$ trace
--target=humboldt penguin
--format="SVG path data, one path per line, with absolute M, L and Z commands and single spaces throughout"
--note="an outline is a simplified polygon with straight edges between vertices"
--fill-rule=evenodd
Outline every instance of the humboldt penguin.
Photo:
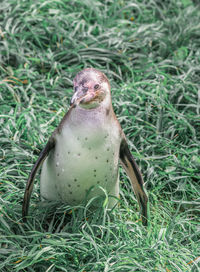
M 71 107 L 60 122 L 59 126 L 55 129 L 44 148 L 41 152 L 30 173 L 26 186 L 23 203 L 22 214 L 23 219 L 25 222 L 28 212 L 29 204 L 35 176 L 38 169 L 42 164 L 40 183 L 41 200 L 56 201 L 76 205 L 95 197 L 103 195 L 106 190 L 109 197 L 108 207 L 112 208 L 116 203 L 119 196 L 119 161 L 121 163 L 131 181 L 132 186 L 141 209 L 142 219 L 143 224 L 147 226 L 147 207 L 148 199 L 143 187 L 143 179 L 140 171 L 129 149 L 125 136 L 113 110 L 111 99 L 111 93 L 109 81 L 103 73 L 93 68 L 86 68 L 78 73 L 74 79 L 74 93 L 71 100 Z M 96 205 L 99 205 L 98 200 Z

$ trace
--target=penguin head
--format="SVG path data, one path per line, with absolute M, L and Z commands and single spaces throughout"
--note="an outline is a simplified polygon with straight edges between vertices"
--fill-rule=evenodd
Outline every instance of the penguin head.
M 106 76 L 101 72 L 93 68 L 86 68 L 78 73 L 74 79 L 73 84 L 74 82 L 74 93 L 71 100 L 71 104 L 78 105 L 83 108 L 89 109 L 98 107 L 103 103 L 111 103 L 110 85 L 108 80 Z

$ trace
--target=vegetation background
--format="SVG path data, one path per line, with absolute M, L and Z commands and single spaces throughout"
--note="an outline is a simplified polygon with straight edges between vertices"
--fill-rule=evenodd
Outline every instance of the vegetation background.
M 182 0 L 104 0 L 44 0 L 1 0 L 0 8 L 0 144 L 1 163 L 0 168 L 0 271 L 151 271 L 200 271 L 200 226 L 199 222 L 200 200 L 200 158 L 199 153 L 200 133 L 200 1 Z M 31 201 L 30 216 L 27 224 L 23 224 L 21 218 L 21 207 L 26 181 L 34 162 L 49 137 L 67 110 L 72 92 L 72 80 L 76 73 L 85 67 L 92 66 L 106 73 L 111 82 L 114 109 L 129 141 L 130 148 L 142 171 L 150 202 L 150 217 L 148 229 L 142 226 L 138 206 L 125 173 L 121 170 L 120 174 L 121 188 L 120 206 L 109 213 L 104 206 L 93 214 L 85 207 L 74 208 L 67 205 L 43 207 L 39 201 L 39 175 L 37 177 Z

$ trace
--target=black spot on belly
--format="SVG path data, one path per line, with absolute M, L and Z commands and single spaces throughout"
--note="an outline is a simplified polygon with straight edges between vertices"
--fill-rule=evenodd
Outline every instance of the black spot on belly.
M 96 159 L 98 159 L 97 155 L 95 158 Z
M 94 172 L 96 172 L 96 169 L 94 169 Z
M 74 182 L 77 182 L 77 179 L 75 177 Z
M 94 174 L 94 177 L 96 177 L 96 174 Z
M 81 154 L 79 152 L 78 154 L 79 158 Z
M 107 158 L 106 162 L 108 163 L 109 161 Z
M 107 148 L 107 152 L 108 151 L 111 149 Z
M 100 184 L 100 181 L 97 181 L 97 184 Z
M 68 187 L 71 187 L 71 184 L 68 184 Z
M 68 154 L 70 154 L 70 151 L 68 151 Z
M 68 192 L 72 195 L 72 191 Z
M 86 136 L 85 138 L 86 142 L 88 139 Z
M 77 187 L 80 187 L 80 184 L 78 184 Z
M 58 176 L 60 176 L 59 172 L 57 175 Z

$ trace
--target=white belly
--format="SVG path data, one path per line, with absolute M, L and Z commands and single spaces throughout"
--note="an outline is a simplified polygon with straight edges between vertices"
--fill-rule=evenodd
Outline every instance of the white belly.
M 80 127 L 76 128 L 68 126 L 65 126 L 62 130 L 61 134 L 57 135 L 55 148 L 48 156 L 43 165 L 41 176 L 41 195 L 43 199 L 65 202 L 71 204 L 78 204 L 87 199 L 91 199 L 92 197 L 104 194 L 102 189 L 100 187 L 104 188 L 108 194 L 117 197 L 119 196 L 118 168 L 119 148 L 120 140 L 117 127 L 113 129 L 104 126 L 104 129 L 85 127 Z M 114 198 L 110 198 L 109 205 L 113 206 L 116 201 Z

